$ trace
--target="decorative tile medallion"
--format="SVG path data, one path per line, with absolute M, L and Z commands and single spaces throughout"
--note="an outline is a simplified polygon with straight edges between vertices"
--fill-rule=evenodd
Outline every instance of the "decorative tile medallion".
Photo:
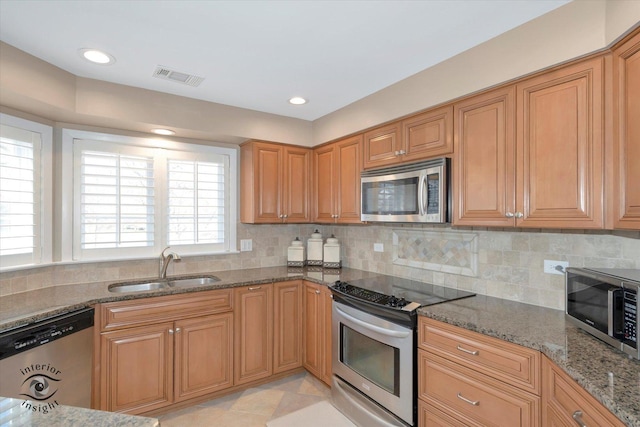
M 411 229 L 393 229 L 393 264 L 448 273 L 476 277 L 478 269 L 478 237 L 476 233 L 445 231 L 438 231 Z

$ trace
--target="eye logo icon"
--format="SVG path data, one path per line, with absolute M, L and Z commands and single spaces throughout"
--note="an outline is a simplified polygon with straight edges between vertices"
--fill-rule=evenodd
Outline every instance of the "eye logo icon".
M 30 376 L 24 380 L 22 387 L 24 390 L 25 385 L 28 385 L 28 392 L 22 393 L 20 394 L 37 401 L 41 401 L 46 400 L 54 396 L 58 390 L 55 383 L 61 380 L 42 374 L 36 374 Z

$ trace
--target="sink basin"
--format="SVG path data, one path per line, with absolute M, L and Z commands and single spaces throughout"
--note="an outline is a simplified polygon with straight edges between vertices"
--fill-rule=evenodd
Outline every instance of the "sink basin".
M 145 291 L 165 289 L 169 287 L 167 282 L 146 282 L 144 283 L 127 283 L 113 284 L 108 287 L 109 292 L 114 292 L 118 293 L 127 292 L 140 292 Z
M 132 292 L 138 292 L 176 288 L 180 288 L 202 286 L 214 283 L 220 281 L 219 277 L 211 276 L 198 276 L 196 277 L 189 277 L 163 280 L 159 279 L 150 282 L 126 283 L 117 283 L 109 285 L 108 290 L 115 293 Z
M 185 278 L 177 279 L 173 279 L 168 281 L 169 287 L 180 287 L 199 286 L 211 284 L 220 281 L 219 277 L 211 276 L 205 276 L 201 277 Z

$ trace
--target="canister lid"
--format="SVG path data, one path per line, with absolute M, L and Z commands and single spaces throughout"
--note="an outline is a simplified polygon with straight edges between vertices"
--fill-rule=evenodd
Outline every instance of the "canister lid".
M 332 233 L 331 237 L 327 238 L 326 242 L 332 244 L 338 244 L 339 242 L 339 241 Z
M 291 246 L 303 246 L 303 242 L 297 237 L 291 242 Z
M 322 235 L 317 229 L 312 233 L 311 238 L 314 239 L 322 239 Z

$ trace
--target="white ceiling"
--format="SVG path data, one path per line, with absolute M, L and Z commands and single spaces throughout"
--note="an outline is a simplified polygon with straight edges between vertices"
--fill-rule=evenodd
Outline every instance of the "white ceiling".
M 308 120 L 314 120 L 565 4 L 571 0 L 457 0 L 393 1 L 190 1 L 114 0 L 110 1 L 22 0 L 0 0 L 0 40 L 78 76 L 106 81 L 234 106 Z M 158 65 L 206 78 L 198 88 L 151 77 Z M 107 66 L 95 65 L 81 59 L 78 48 L 100 48 L 116 57 L 116 64 Z M 301 96 L 310 100 L 305 106 L 292 106 L 286 101 L 293 96 Z

